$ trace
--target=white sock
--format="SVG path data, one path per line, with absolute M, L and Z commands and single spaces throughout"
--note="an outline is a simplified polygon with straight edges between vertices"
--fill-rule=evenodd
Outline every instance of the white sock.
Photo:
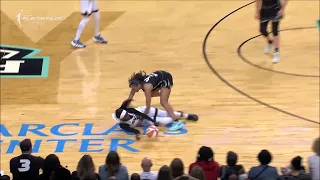
M 92 14 L 94 19 L 94 30 L 95 36 L 99 36 L 100 34 L 100 16 L 99 12 L 99 11 Z
M 188 116 L 189 115 L 184 113 L 178 112 L 174 112 L 174 114 L 177 118 L 184 117 L 182 118 L 187 118 Z
M 89 21 L 90 20 L 89 17 L 83 17 L 83 18 L 79 24 L 75 39 L 73 40 L 79 40 L 84 29 L 86 25 Z

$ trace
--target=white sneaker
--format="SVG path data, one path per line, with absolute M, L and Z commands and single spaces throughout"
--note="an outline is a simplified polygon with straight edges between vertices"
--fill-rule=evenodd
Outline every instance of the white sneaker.
M 274 63 L 278 63 L 280 60 L 279 56 L 279 52 L 275 52 L 273 56 L 273 58 L 272 62 Z
M 271 51 L 273 44 L 268 43 L 264 50 L 264 53 L 267 54 Z

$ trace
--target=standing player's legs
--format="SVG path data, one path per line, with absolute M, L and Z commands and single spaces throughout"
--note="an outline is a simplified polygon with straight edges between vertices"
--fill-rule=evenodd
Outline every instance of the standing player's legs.
M 107 43 L 107 41 L 103 39 L 100 35 L 99 30 L 100 16 L 98 12 L 97 0 L 80 0 L 80 2 L 82 18 L 81 22 L 80 22 L 77 30 L 76 35 L 73 41 L 71 42 L 72 46 L 79 48 L 85 48 L 86 46 L 84 43 L 80 42 L 80 38 L 83 31 L 85 27 L 89 21 L 90 16 L 93 12 L 94 19 L 95 31 L 94 41 L 102 43 Z
M 177 119 L 175 117 L 174 111 L 172 107 L 169 103 L 169 98 L 171 91 L 171 89 L 169 88 L 162 88 L 160 91 L 160 103 L 162 107 L 166 110 L 170 118 L 172 118 L 173 120 Z
M 94 21 L 94 34 L 95 32 L 93 39 L 95 42 L 102 43 L 107 43 L 107 39 L 106 41 L 105 39 L 101 37 L 100 32 L 100 14 L 98 8 L 97 2 L 96 0 L 92 0 L 93 2 L 92 13 Z
M 272 23 L 272 32 L 274 36 L 274 49 L 273 62 L 275 63 L 279 62 L 280 58 L 279 57 L 279 48 L 280 44 L 279 35 L 279 20 L 274 20 Z
M 273 43 L 273 42 L 270 38 L 267 31 L 267 27 L 269 22 L 269 20 L 261 20 L 260 25 L 260 31 L 266 40 L 267 41 L 267 45 L 264 50 L 264 53 L 267 54 L 271 51 Z

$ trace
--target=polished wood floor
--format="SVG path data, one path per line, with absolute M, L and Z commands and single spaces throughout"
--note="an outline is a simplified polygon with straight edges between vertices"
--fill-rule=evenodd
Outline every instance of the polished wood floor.
M 73 140 L 67 142 L 63 152 L 57 153 L 63 164 L 74 170 L 79 158 L 86 152 L 79 152 L 84 143 L 100 144 L 89 149 L 102 149 L 101 152 L 90 152 L 97 166 L 103 163 L 113 141 L 118 138 L 128 138 L 134 140 L 133 136 L 120 132 L 112 132 L 107 135 L 83 135 L 84 129 L 93 123 L 93 132 L 104 132 L 115 125 L 115 121 L 111 119 L 111 114 L 129 94 L 127 79 L 134 71 L 143 70 L 150 72 L 154 70 L 163 69 L 172 73 L 175 83 L 170 100 L 175 109 L 198 114 L 201 119 L 196 123 L 188 122 L 186 126 L 188 133 L 180 135 L 164 135 L 162 132 L 157 140 L 144 138 L 139 142 L 135 142 L 129 146 L 141 152 L 131 152 L 123 148 L 118 148 L 123 163 L 128 167 L 130 172 L 140 172 L 140 162 L 146 155 L 154 160 L 154 170 L 158 170 L 162 165 L 167 164 L 175 157 L 182 158 L 186 166 L 195 160 L 199 146 L 206 145 L 212 147 L 215 153 L 215 160 L 224 165 L 227 151 L 232 150 L 239 154 L 239 161 L 247 168 L 257 164 L 256 155 L 262 149 L 268 149 L 273 153 L 274 159 L 272 165 L 280 167 L 287 165 L 294 156 L 300 155 L 306 158 L 311 154 L 311 144 L 314 138 L 319 136 L 319 31 L 314 23 L 319 16 L 319 1 L 289 1 L 285 18 L 280 24 L 281 32 L 281 62 L 273 65 L 270 56 L 263 54 L 264 40 L 260 37 L 250 40 L 241 47 L 241 53 L 250 63 L 242 62 L 237 53 L 238 47 L 248 39 L 259 34 L 258 23 L 254 18 L 254 3 L 230 15 L 214 28 L 207 40 L 206 53 L 210 64 L 213 69 L 209 68 L 202 54 L 202 44 L 207 33 L 214 24 L 229 13 L 252 1 L 98 1 L 101 14 L 101 32 L 110 42 L 106 46 L 92 43 L 93 21 L 88 24 L 81 40 L 89 45 L 85 49 L 77 50 L 70 49 L 70 42 L 74 35 L 80 19 L 79 12 L 79 2 L 75 1 L 34 1 L 1 1 L 1 44 L 22 46 L 42 49 L 40 56 L 50 56 L 49 77 L 44 79 L 1 79 L 1 122 L 12 136 L 8 137 L 1 133 L 1 169 L 9 173 L 9 160 L 20 153 L 17 147 L 13 153 L 6 153 L 14 141 L 26 138 L 19 128 L 28 124 L 40 124 L 46 127 L 40 131 L 48 135 L 44 137 L 28 132 L 26 136 L 41 143 L 38 155 L 45 156 L 55 151 L 58 139 Z M 22 15 L 43 16 L 58 16 L 63 19 L 41 21 L 23 20 L 19 26 L 16 17 L 23 8 Z M 79 133 L 71 136 L 57 136 L 49 130 L 56 125 L 65 123 L 80 124 L 65 126 L 59 130 L 63 133 Z M 144 101 L 143 94 L 139 93 L 135 98 L 134 105 L 143 105 Z M 159 106 L 159 99 L 153 99 L 153 106 Z M 118 143 L 130 142 L 125 139 Z M 91 141 L 81 139 L 97 139 Z

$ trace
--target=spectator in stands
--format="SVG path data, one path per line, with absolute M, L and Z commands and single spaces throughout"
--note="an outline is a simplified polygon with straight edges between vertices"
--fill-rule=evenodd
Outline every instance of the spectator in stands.
M 190 173 L 190 177 L 191 176 L 200 180 L 205 180 L 205 178 L 203 170 L 200 166 L 194 166 L 191 171 Z
M 58 167 L 60 168 L 56 168 L 53 172 L 51 176 L 51 179 L 49 180 L 71 180 L 71 174 L 69 170 L 63 167 Z
M 40 157 L 33 156 L 32 153 L 32 144 L 30 139 L 24 139 L 24 140 L 20 142 L 20 147 L 22 154 L 18 156 L 11 159 L 10 162 L 10 171 L 12 174 L 14 180 L 34 180 L 39 178 L 39 169 L 43 169 L 44 159 Z
M 100 180 L 99 174 L 95 173 L 95 166 L 91 156 L 89 155 L 84 155 L 79 161 L 77 166 L 77 170 L 72 173 L 72 180 L 82 180 L 87 179 L 96 180 Z
M 311 173 L 312 179 L 313 180 L 319 180 L 320 178 L 320 138 L 316 138 L 314 142 L 312 148 L 312 149 L 315 154 L 308 157 L 308 165 Z
M 192 177 L 187 174 L 184 173 L 184 165 L 181 159 L 180 158 L 177 158 L 173 159 L 170 165 L 170 170 L 171 168 L 172 175 L 175 180 L 182 179 L 180 178 L 185 179 L 194 180 L 196 179 Z
M 167 165 L 165 165 L 161 167 L 158 173 L 158 175 L 157 180 L 173 180 L 172 173 L 170 169 Z
M 157 178 L 157 174 L 153 172 L 151 172 L 151 168 L 153 165 L 150 158 L 147 157 L 142 160 L 141 166 L 143 170 L 143 171 L 140 175 L 141 179 L 144 180 L 156 180 Z
M 227 165 L 224 165 L 220 167 L 220 176 L 221 180 L 228 180 L 229 176 L 233 174 L 234 174 L 238 176 L 244 174 L 244 169 L 242 165 L 237 165 L 238 157 L 238 156 L 235 152 L 229 151 L 227 154 L 227 160 L 226 158 Z
M 140 175 L 136 173 L 134 173 L 133 175 L 132 173 L 130 180 L 141 180 Z
M 217 180 L 219 175 L 219 165 L 218 163 L 214 161 L 214 154 L 211 148 L 210 147 L 202 146 L 199 150 L 196 162 L 192 163 L 189 167 L 189 174 L 194 166 L 199 166 L 203 169 L 205 176 L 206 180 Z
M 251 180 L 254 180 L 258 178 L 265 178 L 263 177 L 270 179 L 277 179 L 278 177 L 277 169 L 275 167 L 269 166 L 268 165 L 272 160 L 272 156 L 270 152 L 267 150 L 262 150 L 258 155 L 258 160 L 259 160 L 261 164 L 259 166 L 253 167 L 250 170 L 248 174 L 248 178 Z
M 101 179 L 102 180 L 109 180 L 110 178 L 114 178 L 118 180 L 127 179 L 125 180 L 129 179 L 129 176 L 127 168 L 120 163 L 120 158 L 117 152 L 113 151 L 110 151 L 107 156 L 105 162 L 105 164 L 100 166 L 99 169 L 99 175 Z
M 301 176 L 305 176 L 308 174 L 306 174 L 304 166 L 302 166 L 302 158 L 300 156 L 296 156 L 298 157 L 293 158 L 291 162 L 291 164 L 289 168 L 282 168 L 282 171 L 283 175 L 281 176 L 280 177 L 281 180 L 299 180 Z M 308 178 L 311 179 L 311 178 L 312 177 Z
M 52 173 L 54 170 L 55 169 L 61 167 L 60 161 L 58 157 L 54 154 L 51 154 L 47 156 L 44 161 L 44 165 L 43 172 L 40 176 L 39 180 L 50 180 L 50 177 Z

